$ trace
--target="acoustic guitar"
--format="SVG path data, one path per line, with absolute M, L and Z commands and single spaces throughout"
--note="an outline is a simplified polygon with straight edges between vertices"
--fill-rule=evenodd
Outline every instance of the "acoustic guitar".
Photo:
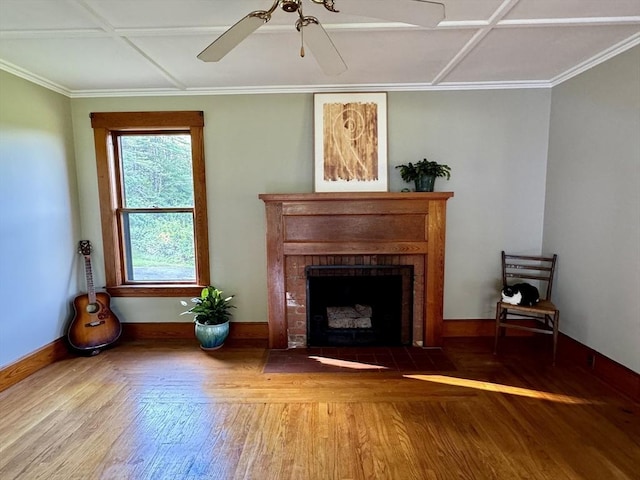
M 77 296 L 73 301 L 74 317 L 69 326 L 67 335 L 68 343 L 74 350 L 95 355 L 118 340 L 122 331 L 122 327 L 118 318 L 110 309 L 110 295 L 105 292 L 96 292 L 94 288 L 90 255 L 92 246 L 89 240 L 81 240 L 79 244 L 79 252 L 84 259 L 87 287 L 87 294 Z

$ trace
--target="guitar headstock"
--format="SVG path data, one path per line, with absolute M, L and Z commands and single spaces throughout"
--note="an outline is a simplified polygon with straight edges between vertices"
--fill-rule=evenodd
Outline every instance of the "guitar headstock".
M 91 244 L 89 240 L 80 240 L 78 246 L 78 253 L 82 254 L 82 255 L 86 256 L 90 255 L 92 249 Z

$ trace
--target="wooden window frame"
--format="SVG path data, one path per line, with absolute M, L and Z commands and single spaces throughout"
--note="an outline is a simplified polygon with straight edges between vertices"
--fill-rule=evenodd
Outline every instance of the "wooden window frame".
M 105 268 L 106 291 L 111 295 L 118 297 L 136 297 L 153 296 L 157 297 L 198 296 L 203 287 L 210 284 L 210 273 L 204 149 L 203 129 L 204 125 L 204 116 L 202 111 L 162 111 L 160 112 L 121 112 L 91 113 L 91 122 L 94 135 Z M 192 283 L 126 283 L 123 275 L 124 269 L 123 242 L 120 235 L 118 210 L 121 206 L 118 194 L 119 188 L 119 168 L 114 150 L 114 134 L 123 132 L 142 131 L 150 133 L 174 132 L 177 130 L 189 131 L 191 137 L 194 201 L 194 234 L 196 265 L 196 281 Z

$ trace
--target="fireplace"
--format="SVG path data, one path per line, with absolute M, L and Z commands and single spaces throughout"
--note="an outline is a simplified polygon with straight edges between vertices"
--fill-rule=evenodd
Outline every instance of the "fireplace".
M 260 194 L 266 208 L 266 222 L 269 347 L 277 349 L 309 346 L 309 315 L 314 315 L 315 305 L 308 313 L 307 274 L 311 269 L 316 274 L 326 266 L 333 277 L 343 269 L 379 270 L 399 269 L 405 286 L 410 283 L 402 302 L 410 302 L 410 306 L 403 311 L 405 326 L 400 335 L 400 342 L 418 346 L 441 346 L 443 302 L 446 202 L 454 194 L 450 192 L 424 193 L 338 193 L 329 192 L 306 194 Z M 355 336 L 345 328 L 364 329 L 363 324 L 343 328 L 343 337 Z M 356 342 L 367 341 L 363 331 Z M 354 305 L 329 305 L 354 307 Z
M 386 266 L 355 265 L 351 266 L 306 266 L 306 278 L 307 346 L 394 346 L 411 345 L 413 270 L 411 266 Z

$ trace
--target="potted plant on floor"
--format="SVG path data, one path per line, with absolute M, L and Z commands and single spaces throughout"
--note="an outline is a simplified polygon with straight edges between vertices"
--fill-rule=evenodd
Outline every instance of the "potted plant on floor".
M 394 167 L 400 169 L 400 174 L 403 181 L 408 182 L 414 182 L 416 192 L 433 192 L 435 180 L 438 177 L 444 177 L 449 181 L 451 169 L 447 164 L 440 164 L 434 161 L 428 161 L 426 158 L 414 164 L 410 163 Z
M 222 291 L 213 286 L 209 286 L 202 289 L 200 296 L 190 299 L 196 305 L 181 314 L 194 314 L 195 334 L 200 343 L 203 350 L 215 350 L 221 347 L 228 336 L 229 332 L 229 323 L 231 316 L 230 308 L 235 308 L 230 302 L 234 296 L 224 296 Z M 181 301 L 182 306 L 188 306 L 187 302 Z

